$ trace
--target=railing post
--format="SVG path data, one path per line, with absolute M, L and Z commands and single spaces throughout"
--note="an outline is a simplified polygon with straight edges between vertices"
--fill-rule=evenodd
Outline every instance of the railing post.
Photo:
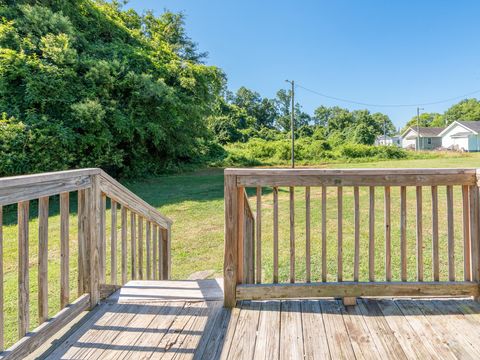
M 166 268 L 166 272 L 165 276 L 167 280 L 171 280 L 171 232 L 171 224 L 168 224 L 167 226 L 166 237 L 167 235 L 166 242 L 166 257 L 165 261 L 167 265 Z
M 159 253 L 160 270 L 159 278 L 162 280 L 169 280 L 171 276 L 171 228 L 170 224 L 164 229 L 160 229 L 159 235 L 159 247 L 160 255 Z
M 89 281 L 90 305 L 92 309 L 98 303 L 100 295 L 99 292 L 100 270 L 100 259 L 99 255 L 101 235 L 101 205 L 102 199 L 100 185 L 100 175 L 92 175 L 92 186 L 89 190 L 89 233 L 88 250 L 87 252 L 89 260 Z
M 236 180 L 236 176 L 227 174 L 225 174 L 224 179 L 225 222 L 224 241 L 224 307 L 234 307 L 236 304 L 236 295 L 238 255 L 238 237 L 239 233 L 238 220 L 238 210 L 239 200 L 238 196 L 239 192 L 237 188 Z M 243 199 L 243 193 L 242 191 L 240 199 Z M 241 213 L 243 217 L 243 208 Z
M 470 231 L 471 245 L 470 247 L 472 255 L 471 257 L 472 275 L 472 281 L 479 282 L 480 278 L 480 248 L 479 244 L 480 234 L 480 218 L 479 220 L 480 213 L 479 209 L 480 203 L 479 198 L 480 176 L 480 169 L 477 169 L 476 173 L 477 185 L 470 188 L 470 213 L 471 217 L 470 222 Z M 480 300 L 477 296 L 474 300 Z

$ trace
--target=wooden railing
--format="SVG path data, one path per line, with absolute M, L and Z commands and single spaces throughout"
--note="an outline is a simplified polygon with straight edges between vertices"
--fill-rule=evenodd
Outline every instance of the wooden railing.
M 224 275 L 225 306 L 234 306 L 237 300 L 248 299 L 338 297 L 348 300 L 360 296 L 479 296 L 479 185 L 480 173 L 475 169 L 356 169 L 342 170 L 298 169 L 225 169 L 225 242 Z M 256 202 L 256 215 L 251 214 L 248 197 L 243 194 L 251 188 L 256 191 L 256 197 L 252 192 L 251 200 Z M 280 209 L 284 203 L 288 203 L 288 216 L 283 216 Z
M 4 213 L 17 209 L 18 249 L 18 342 L 1 354 L 2 358 L 23 358 L 83 311 L 95 306 L 102 296 L 106 296 L 130 279 L 169 279 L 171 271 L 170 249 L 171 235 L 171 221 L 100 169 L 83 169 L 79 170 L 0 178 L 0 349 L 4 348 L 5 326 L 12 327 L 16 324 L 4 324 L 4 240 Z M 60 233 L 59 312 L 51 319 L 48 315 L 52 310 L 49 304 L 49 239 L 53 235 L 48 223 L 52 216 L 52 204 L 59 196 Z M 29 228 L 32 224 L 29 219 L 38 207 L 38 300 L 38 321 L 31 321 L 30 275 L 33 265 L 29 248 L 32 244 L 31 235 L 37 233 Z M 72 297 L 70 281 L 71 276 L 70 261 L 72 244 L 76 250 L 77 260 L 76 278 L 77 282 L 77 295 Z M 77 193 L 77 229 L 71 226 L 70 201 L 75 198 L 73 193 Z M 110 204 L 110 227 L 106 224 L 107 198 Z M 143 222 L 146 228 L 145 251 L 143 247 Z M 128 228 L 130 232 L 130 249 L 128 249 Z M 38 323 L 38 327 L 32 331 L 32 323 Z M 110 276 L 107 280 L 107 262 L 109 266 Z M 118 244 L 118 232 L 120 232 L 120 244 Z M 116 220 L 120 210 L 120 221 Z M 142 259 L 146 253 L 146 264 Z M 110 235 L 107 243 L 107 229 Z

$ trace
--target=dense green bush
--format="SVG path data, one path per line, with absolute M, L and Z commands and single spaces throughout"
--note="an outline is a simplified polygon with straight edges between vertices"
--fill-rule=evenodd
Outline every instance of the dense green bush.
M 100 166 L 115 174 L 124 176 L 162 171 L 187 163 L 197 162 L 209 156 L 210 134 L 205 120 L 212 112 L 212 106 L 224 85 L 224 75 L 218 68 L 204 65 L 195 45 L 185 34 L 182 15 L 166 12 L 158 17 L 149 12 L 141 16 L 132 10 L 125 11 L 115 2 L 96 0 L 60 1 L 42 0 L 0 1 L 0 111 L 3 115 L 0 131 L 0 176 L 13 174 L 81 167 Z
M 297 140 L 295 144 L 295 156 L 297 160 L 311 163 L 335 160 L 347 161 L 351 159 L 371 160 L 376 159 L 397 159 L 406 158 L 408 154 L 407 150 L 392 146 L 377 146 L 357 144 L 347 144 L 332 148 L 328 141 L 320 140 L 315 140 L 310 137 Z M 291 157 L 291 142 L 287 139 L 271 141 L 267 141 L 262 139 L 251 139 L 249 142 L 230 144 L 225 147 L 230 156 L 229 161 L 229 166 L 232 166 L 231 161 L 235 159 L 241 159 L 240 165 L 247 163 L 248 161 L 266 164 L 271 164 L 284 163 L 289 161 Z
M 373 146 L 358 144 L 348 144 L 343 146 L 339 148 L 339 153 L 342 158 L 351 159 L 365 158 L 382 159 L 397 159 L 406 158 L 408 154 L 404 149 L 398 147 L 392 146 Z

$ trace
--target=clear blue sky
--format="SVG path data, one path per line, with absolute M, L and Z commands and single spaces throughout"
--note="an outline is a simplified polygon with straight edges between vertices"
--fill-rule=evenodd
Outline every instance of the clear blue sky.
M 187 16 L 186 25 L 189 36 L 199 44 L 199 49 L 210 53 L 206 63 L 219 66 L 227 74 L 230 91 L 244 86 L 259 92 L 262 96 L 273 97 L 278 89 L 288 87 L 284 79 L 293 79 L 303 86 L 332 96 L 377 104 L 413 104 L 437 101 L 480 90 L 480 1 L 416 0 L 393 1 L 381 0 L 320 1 L 252 0 L 223 1 L 217 0 L 132 0 L 127 6 L 141 12 L 149 8 L 159 14 L 165 9 L 184 12 Z M 309 114 L 320 105 L 338 105 L 351 109 L 366 108 L 323 98 L 298 88 L 297 99 Z M 389 115 L 397 126 L 401 126 L 416 113 L 414 107 L 390 108 L 368 107 L 372 111 L 381 111 Z M 458 100 L 423 107 L 429 112 L 442 112 Z M 470 97 L 480 97 L 479 93 Z

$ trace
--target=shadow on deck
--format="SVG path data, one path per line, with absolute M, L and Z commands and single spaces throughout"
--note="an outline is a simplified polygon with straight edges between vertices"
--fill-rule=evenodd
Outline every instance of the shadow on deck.
M 193 281 L 131 281 L 100 305 L 59 344 L 45 358 L 52 359 L 193 359 L 351 359 L 355 358 L 438 359 L 480 359 L 480 304 L 470 299 L 435 299 L 417 300 L 405 299 L 357 300 L 357 307 L 344 307 L 339 300 L 318 300 L 242 301 L 232 310 L 223 308 L 221 281 L 213 280 Z

